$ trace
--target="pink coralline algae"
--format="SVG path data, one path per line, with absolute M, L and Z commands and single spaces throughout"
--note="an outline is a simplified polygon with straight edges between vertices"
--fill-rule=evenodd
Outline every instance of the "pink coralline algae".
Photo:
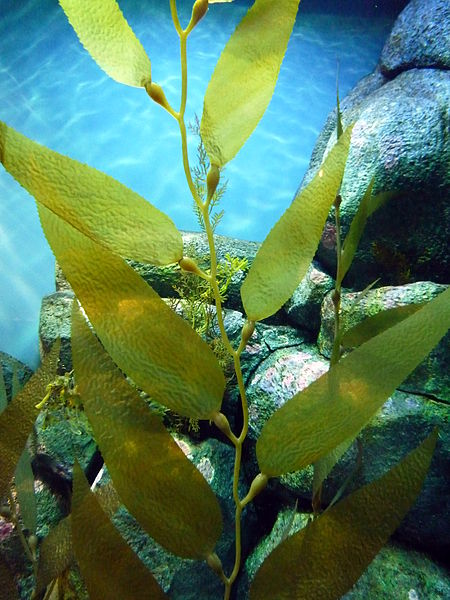
M 257 385 L 260 389 L 269 394 L 276 399 L 277 406 L 280 406 L 291 397 L 306 387 L 328 370 L 328 364 L 324 361 L 318 360 L 310 354 L 303 352 L 297 352 L 295 353 L 281 356 L 273 365 L 263 372 L 256 375 L 252 382 L 252 386 Z
M 321 243 L 323 247 L 330 250 L 334 250 L 336 247 L 336 228 L 334 224 L 330 223 L 326 223 L 322 235 L 321 239 Z
M 11 523 L 0 518 L 0 542 L 1 542 L 8 538 L 11 534 L 14 528 L 14 527 Z

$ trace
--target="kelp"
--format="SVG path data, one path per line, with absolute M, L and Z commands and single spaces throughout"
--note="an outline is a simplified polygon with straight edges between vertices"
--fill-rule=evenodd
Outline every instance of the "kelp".
M 41 399 L 45 396 L 47 384 L 55 377 L 56 373 L 60 344 L 58 339 L 44 359 L 42 365 L 32 376 L 24 387 L 12 400 L 0 415 L 0 497 L 4 497 L 7 493 L 9 485 L 25 446 L 27 439 L 30 434 L 38 412 L 35 407 L 36 399 Z
M 381 478 L 361 488 L 325 512 L 301 530 L 280 544 L 264 562 L 251 585 L 250 600 L 305 600 L 312 598 L 319 600 L 332 600 L 340 597 L 350 589 L 399 524 L 418 494 L 428 469 L 437 438 L 436 429 L 427 437 L 423 443 Z
M 114 0 L 83 2 L 59 1 L 80 40 L 99 66 L 117 82 L 143 88 L 153 101 L 171 114 L 179 126 L 185 177 L 207 239 L 210 265 L 204 270 L 183 251 L 181 235 L 169 217 L 118 182 L 100 172 L 33 142 L 4 123 L 0 123 L 0 159 L 5 168 L 34 196 L 45 236 L 76 296 L 72 320 L 72 350 L 77 391 L 112 479 L 114 508 L 120 500 L 151 537 L 177 556 L 205 561 L 224 584 L 224 600 L 228 600 L 241 564 L 242 510 L 264 489 L 269 479 L 314 463 L 314 519 L 306 528 L 286 539 L 271 553 L 257 573 L 251 587 L 251 600 L 270 598 L 338 598 L 351 587 L 404 516 L 418 494 L 434 449 L 436 432 L 381 479 L 362 488 L 320 513 L 320 487 L 332 466 L 381 405 L 447 332 L 450 320 L 449 289 L 418 309 L 394 309 L 346 333 L 340 322 L 340 291 L 369 217 L 389 199 L 387 192 L 373 196 L 376 180 L 372 179 L 342 246 L 340 242 L 340 187 L 351 142 L 352 123 L 344 127 L 338 96 L 337 141 L 312 180 L 296 197 L 262 244 L 241 288 L 246 317 L 238 347 L 234 347 L 225 330 L 212 212 L 223 166 L 232 160 L 254 130 L 270 102 L 297 13 L 299 0 L 256 0 L 230 38 L 216 66 L 206 92 L 200 130 L 210 164 L 201 194 L 191 173 L 185 121 L 187 94 L 187 38 L 204 18 L 209 6 L 224 0 L 194 2 L 189 23 L 182 29 L 175 0 L 168 2 L 179 39 L 181 59 L 181 97 L 178 111 L 168 101 L 162 86 L 151 80 L 151 61 Z M 288 300 L 310 266 L 331 206 L 335 213 L 338 269 L 333 297 L 336 331 L 330 370 L 282 406 L 265 424 L 255 447 L 260 472 L 241 498 L 238 484 L 250 417 L 240 359 L 258 321 L 272 315 Z M 64 594 L 66 573 L 76 559 L 91 598 L 168 597 L 119 534 L 83 474 L 77 463 L 74 468 L 72 515 L 55 527 L 41 544 L 39 564 L 25 542 L 34 567 L 37 592 L 53 589 Z M 235 559 L 228 576 L 215 549 L 222 529 L 222 512 L 210 486 L 174 441 L 159 417 L 143 401 L 138 390 L 144 390 L 154 401 L 187 418 L 210 420 L 226 437 L 236 452 L 231 494 L 235 504 Z M 161 266 L 173 263 L 211 287 L 222 344 L 236 373 L 233 383 L 239 391 L 242 426 L 234 432 L 222 411 L 225 376 L 212 348 L 125 261 L 130 258 Z M 35 531 L 28 457 L 22 452 L 48 384 L 55 377 L 58 346 L 54 347 L 40 369 L 0 415 L 0 493 L 5 495 L 21 455 L 16 477 L 25 526 Z M 3 589 L 15 590 L 8 571 L 0 565 Z M 342 359 L 341 343 L 358 347 Z
M 101 508 L 94 495 L 90 490 L 89 485 L 79 465 L 75 463 L 74 470 L 74 487 L 72 517 L 72 544 L 91 600 L 103 600 L 107 598 L 120 598 L 124 600 L 133 600 L 147 597 L 157 600 L 168 599 L 153 576 L 123 539 Z M 114 566 L 111 570 L 104 570 L 104 563 Z M 95 531 L 94 537 L 91 531 Z

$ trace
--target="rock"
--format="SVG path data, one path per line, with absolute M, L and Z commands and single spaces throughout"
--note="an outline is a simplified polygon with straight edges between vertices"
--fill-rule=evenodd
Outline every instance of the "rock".
M 285 347 L 277 348 L 261 361 L 252 374 L 248 383 L 247 394 L 249 409 L 249 439 L 255 441 L 259 436 L 263 426 L 273 413 L 295 394 L 303 389 L 328 370 L 329 363 L 318 352 L 314 345 L 302 343 L 298 338 L 297 344 Z
M 342 600 L 367 600 L 372 598 L 377 600 L 399 598 L 405 598 L 405 600 L 415 600 L 450 597 L 450 579 L 448 571 L 442 566 L 432 561 L 427 555 L 398 545 L 394 543 L 389 543 L 379 552 L 366 571 L 351 590 L 343 596 Z
M 380 276 L 383 285 L 426 280 L 448 283 L 450 279 L 450 265 L 448 251 L 450 181 L 449 107 L 450 103 L 450 74 L 448 67 L 450 58 L 449 5 L 445 0 L 413 0 L 399 16 L 384 49 L 380 65 L 359 83 L 341 103 L 344 124 L 355 123 L 349 156 L 342 186 L 341 218 L 343 233 L 346 233 L 364 192 L 373 176 L 375 180 L 374 192 L 395 190 L 398 194 L 370 217 L 346 282 L 348 286 L 363 288 Z M 300 188 L 311 180 L 336 138 L 336 111 L 332 111 L 315 145 L 308 171 Z M 336 237 L 334 217 L 331 212 L 316 257 L 333 277 L 336 269 Z
M 416 67 L 421 68 L 450 68 L 450 5 L 448 0 L 412 0 L 399 16 L 382 51 L 380 64 L 382 72 L 390 77 L 401 71 Z
M 390 200 L 370 217 L 351 268 L 347 276 L 347 285 L 364 287 L 379 277 L 383 284 L 396 284 L 419 280 L 430 280 L 445 283 L 450 279 L 450 266 L 448 253 L 450 176 L 448 168 L 450 161 L 450 145 L 447 139 L 450 98 L 450 72 L 430 69 L 424 70 L 414 69 L 401 74 L 375 91 L 363 100 L 350 118 L 356 118 L 349 155 L 342 185 L 341 223 L 344 237 L 362 197 L 372 177 L 376 177 L 374 192 L 398 190 L 398 195 Z M 317 255 L 320 262 L 334 275 L 336 267 L 335 234 L 334 217 L 330 215 Z M 344 124 L 349 121 L 344 109 Z
M 50 349 L 54 342 L 58 337 L 61 339 L 60 362 L 58 367 L 59 373 L 69 372 L 72 368 L 71 349 L 70 345 L 71 331 L 71 314 L 74 295 L 70 288 L 63 291 L 58 291 L 43 298 L 41 306 L 39 328 L 39 332 L 41 359 Z
M 29 367 L 17 359 L 4 352 L 0 352 L 0 359 L 1 371 L 3 375 L 3 381 L 5 385 L 7 402 L 11 400 L 14 384 L 14 379 L 17 378 L 17 384 L 21 387 L 26 383 L 33 373 Z M 0 413 L 3 407 L 0 400 Z
M 398 306 L 419 305 L 430 300 L 446 289 L 447 286 L 435 284 L 431 282 L 418 282 L 402 286 L 387 286 L 368 291 L 360 301 L 356 302 L 358 298 L 358 293 L 343 291 L 341 297 L 341 317 L 344 330 L 349 330 L 363 320 L 380 312 Z M 450 399 L 450 333 L 447 334 L 428 356 L 411 374 L 401 385 L 401 389 L 415 393 L 432 395 L 444 401 Z M 334 332 L 334 309 L 330 293 L 323 302 L 320 334 L 318 340 L 318 347 L 321 353 L 329 359 L 331 355 Z
M 334 287 L 334 280 L 328 275 L 318 268 L 312 263 L 304 278 L 294 292 L 292 296 L 284 306 L 285 311 L 289 321 L 302 330 L 310 331 L 316 339 L 320 328 L 320 310 L 324 295 Z

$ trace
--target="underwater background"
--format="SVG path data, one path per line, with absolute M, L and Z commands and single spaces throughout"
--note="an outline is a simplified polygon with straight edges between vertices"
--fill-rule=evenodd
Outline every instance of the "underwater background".
M 167 213 L 181 230 L 199 230 L 181 167 L 179 136 L 172 118 L 155 106 L 141 89 L 125 88 L 107 77 L 85 52 L 55 0 L 0 0 L 0 119 L 36 141 L 105 172 L 132 188 Z M 337 61 L 340 65 L 339 84 L 341 97 L 375 67 L 386 37 L 399 11 L 407 2 L 344 1 L 340 2 L 303 0 L 273 99 L 254 135 L 224 173 L 229 182 L 222 206 L 226 211 L 217 233 L 261 242 L 292 199 L 306 169 L 314 143 L 335 101 Z M 34 202 L 2 168 L 0 172 L 0 349 L 36 368 L 39 361 L 37 334 L 41 298 L 54 289 L 54 259 L 41 231 Z M 120 7 L 151 58 L 153 79 L 163 86 L 171 102 L 178 105 L 179 60 L 177 39 L 166 0 L 121 0 Z M 239 0 L 231 4 L 216 4 L 188 41 L 189 80 L 187 122 L 201 117 L 203 94 L 221 50 L 251 2 Z M 182 22 L 187 23 L 193 1 L 178 1 Z M 190 163 L 195 166 L 196 136 L 190 136 Z

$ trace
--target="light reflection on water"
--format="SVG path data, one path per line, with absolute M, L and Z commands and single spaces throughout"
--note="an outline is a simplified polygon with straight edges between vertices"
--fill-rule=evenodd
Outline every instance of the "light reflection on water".
M 25 3 L 0 0 L 0 118 L 26 135 L 58 151 L 89 164 L 117 178 L 170 215 L 180 229 L 195 230 L 197 225 L 180 164 L 180 144 L 176 126 L 172 118 L 151 102 L 142 90 L 126 87 L 109 80 L 83 50 L 55 0 Z M 307 166 L 314 142 L 335 100 L 336 59 L 340 61 L 340 88 L 342 97 L 363 76 L 373 69 L 390 26 L 389 22 L 348 17 L 302 14 L 301 8 L 273 100 L 255 133 L 225 172 L 230 184 L 222 206 L 226 212 L 218 233 L 261 241 L 290 202 Z M 34 204 L 28 195 L 1 169 L 0 174 L 0 348 L 35 367 L 37 363 L 37 326 L 41 296 L 53 290 L 53 259 L 40 228 Z M 123 11 L 152 59 L 152 78 L 162 85 L 170 101 L 176 106 L 179 101 L 179 51 L 167 4 L 162 2 L 140 2 L 121 0 Z M 204 91 L 220 52 L 245 10 L 243 5 L 216 4 L 189 39 L 189 95 L 186 119 L 193 120 L 195 114 L 201 115 Z M 196 139 L 192 135 L 189 141 L 191 160 L 195 160 Z M 184 2 L 180 18 L 186 20 L 190 3 Z

